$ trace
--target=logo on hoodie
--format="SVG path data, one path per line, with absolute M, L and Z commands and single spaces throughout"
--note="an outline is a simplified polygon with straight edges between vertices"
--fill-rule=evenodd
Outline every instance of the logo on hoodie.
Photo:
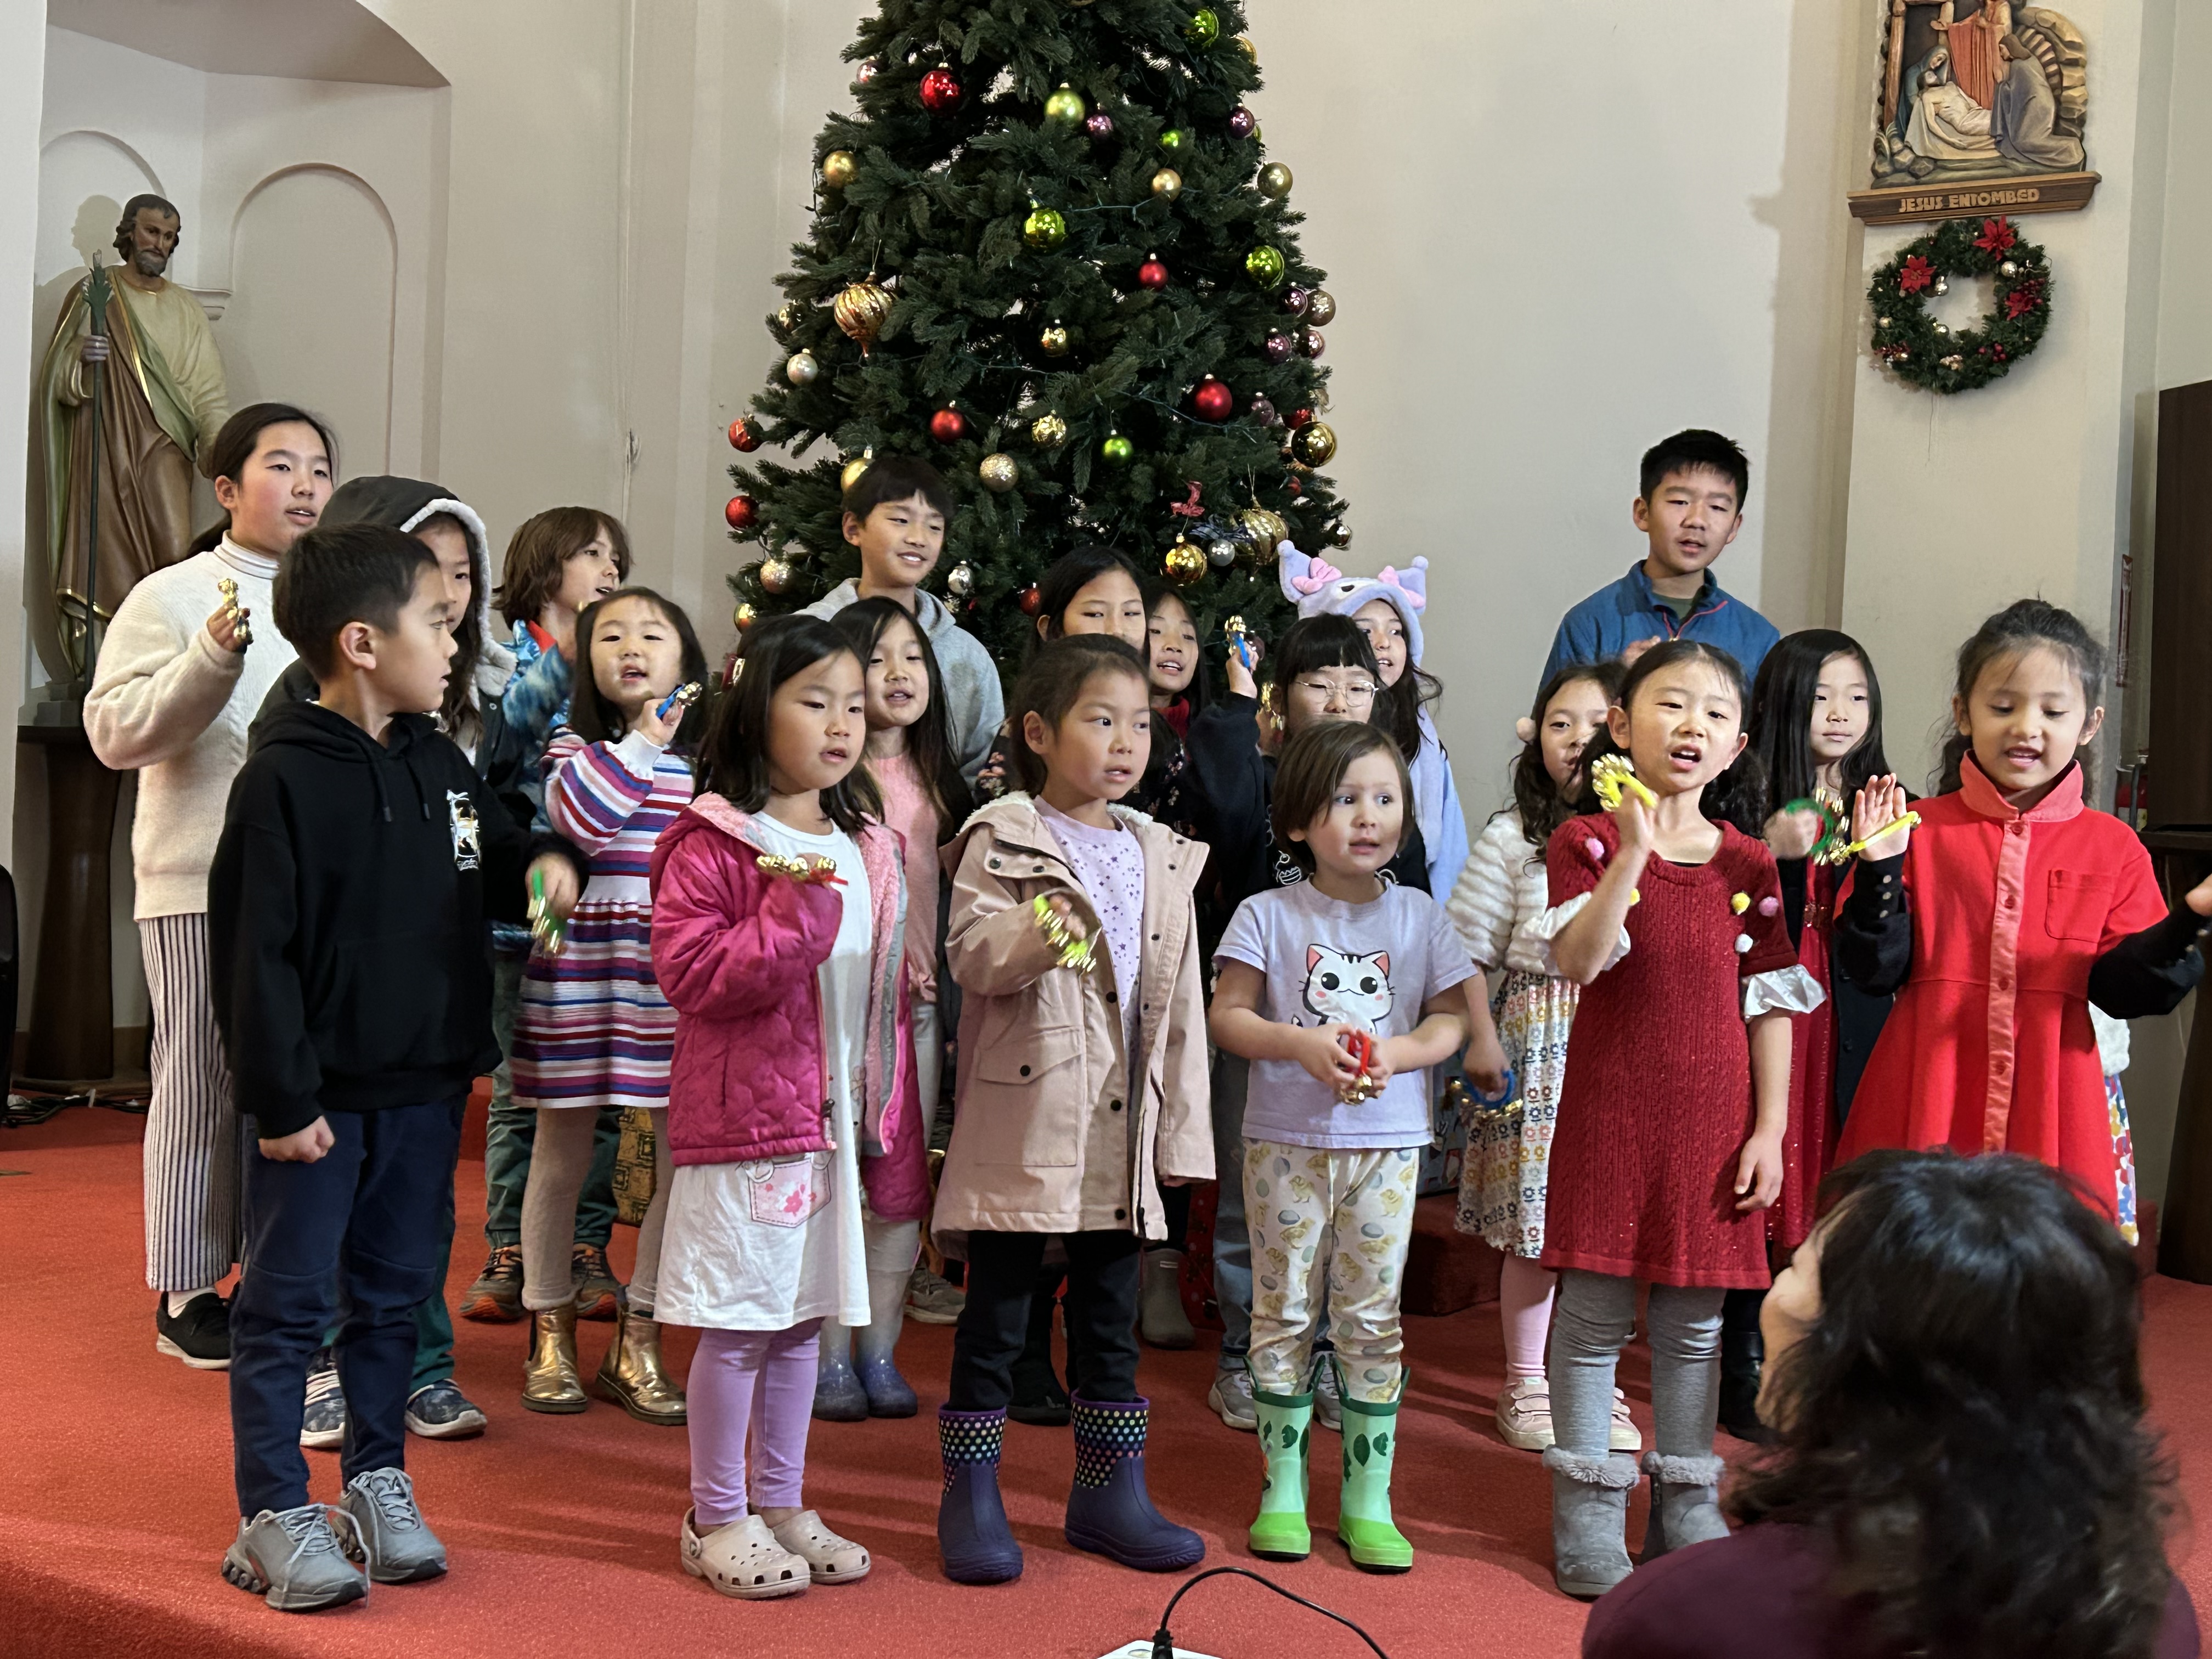
M 478 869 L 480 863 L 480 848 L 478 822 L 472 798 L 467 792 L 447 791 L 446 795 L 456 870 L 465 872 Z

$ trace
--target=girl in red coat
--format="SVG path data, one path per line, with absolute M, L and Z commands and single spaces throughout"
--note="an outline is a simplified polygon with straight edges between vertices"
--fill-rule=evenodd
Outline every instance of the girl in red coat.
M 2120 821 L 2087 806 L 2079 758 L 2100 726 L 2103 651 L 2074 615 L 2039 600 L 2022 600 L 1989 619 L 1961 648 L 1940 794 L 1919 804 L 1920 827 L 1892 830 L 1863 850 L 1838 922 L 1838 960 L 1857 985 L 1898 999 L 1869 1065 L 1837 1153 L 1840 1163 L 1876 1146 L 2022 1152 L 2074 1175 L 2130 1240 L 2136 1236 L 2135 1194 L 2124 1124 L 2109 1103 L 2087 1005 L 2122 1020 L 2170 1012 L 2203 974 L 2197 943 L 2212 908 L 2212 879 L 2168 910 L 2142 843 Z M 1892 780 L 1879 780 L 1859 793 L 1854 831 L 1860 839 L 1902 817 L 1905 802 Z
M 796 616 L 763 623 L 749 637 L 738 680 L 721 699 L 703 750 L 704 790 L 664 833 L 653 856 L 654 973 L 677 1012 L 667 1122 L 673 1163 L 657 1310 L 661 1321 L 702 1328 L 688 1385 L 693 1507 L 680 1532 L 684 1569 L 727 1595 L 763 1599 L 865 1577 L 871 1557 L 801 1505 L 804 1458 L 824 1321 L 860 1327 L 871 1317 L 864 1217 L 914 1222 L 926 1207 L 925 1120 L 917 1105 L 906 981 L 902 849 L 860 762 L 866 733 L 863 669 L 853 648 L 828 621 Z
M 1528 927 L 1547 943 L 1558 971 L 1583 985 L 1569 1044 L 1552 1153 L 1543 1266 L 1561 1272 L 1548 1376 L 1555 1441 L 1544 1460 L 1553 1476 L 1555 1578 L 1569 1595 L 1600 1595 L 1631 1571 L 1625 1543 L 1627 1491 L 1638 1479 L 1636 1458 L 1608 1450 L 1615 1362 L 1635 1322 L 1638 1283 L 1648 1284 L 1656 1448 L 1644 1461 L 1654 1485 L 1645 1556 L 1727 1534 L 1716 1502 L 1722 1462 L 1713 1455 L 1722 1303 L 1725 1291 L 1768 1284 L 1764 1217 L 1782 1186 L 1793 1012 L 1810 1012 L 1822 996 L 1789 942 L 1772 854 L 1729 819 L 1759 823 L 1765 806 L 1756 760 L 1743 760 L 1745 684 L 1733 657 L 1699 641 L 1681 639 L 1648 650 L 1628 672 L 1607 728 L 1585 753 L 1584 776 L 1597 781 L 1607 757 L 1626 753 L 1652 804 L 1627 790 L 1612 812 L 1573 817 L 1553 834 L 1545 855 L 1552 908 Z

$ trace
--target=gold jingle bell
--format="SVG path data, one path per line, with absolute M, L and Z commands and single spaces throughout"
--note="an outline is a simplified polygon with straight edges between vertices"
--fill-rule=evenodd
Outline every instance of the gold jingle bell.
M 832 311 L 836 324 L 846 335 L 859 343 L 865 356 L 877 337 L 894 303 L 891 293 L 873 280 L 872 275 L 868 280 L 848 286 L 838 295 Z
M 1316 419 L 1299 428 L 1292 441 L 1292 447 L 1297 459 L 1310 467 L 1317 467 L 1327 464 L 1336 453 L 1337 441 L 1332 428 Z

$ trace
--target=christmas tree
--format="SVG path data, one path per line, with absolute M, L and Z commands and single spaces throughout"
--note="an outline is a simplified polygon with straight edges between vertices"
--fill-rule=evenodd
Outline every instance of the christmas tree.
M 856 61 L 857 113 L 831 116 L 817 139 L 816 216 L 769 325 L 777 347 L 769 385 L 730 434 L 739 451 L 779 444 L 811 465 L 734 465 L 727 515 L 734 540 L 763 543 L 765 556 L 732 577 L 740 622 L 811 604 L 860 568 L 841 532 L 842 479 L 872 455 L 917 454 L 944 472 L 957 503 L 932 586 L 1002 664 L 1016 665 L 1034 625 L 1023 604 L 1046 567 L 1074 545 L 1103 541 L 1179 586 L 1218 664 L 1224 622 L 1234 615 L 1267 637 L 1290 619 L 1275 577 L 1275 545 L 1285 536 L 1309 550 L 1348 541 L 1342 504 L 1317 471 L 1334 452 L 1321 354 L 1334 303 L 1298 250 L 1289 167 L 1267 160 L 1257 121 L 1243 100 L 1261 81 L 1238 0 L 1198 7 L 1170 0 L 886 0 L 843 55 Z

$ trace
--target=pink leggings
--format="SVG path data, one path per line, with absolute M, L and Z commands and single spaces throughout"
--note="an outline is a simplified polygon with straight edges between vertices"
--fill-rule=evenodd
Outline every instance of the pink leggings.
M 1503 1260 L 1500 1291 L 1501 1319 L 1506 1352 L 1506 1376 L 1509 1383 L 1528 1379 L 1543 1379 L 1547 1374 L 1545 1349 L 1558 1276 L 1531 1259 L 1507 1254 Z
M 748 1514 L 747 1436 L 751 1436 L 751 1504 L 762 1509 L 797 1508 L 800 1503 L 805 1449 L 817 1381 L 820 1321 L 817 1318 L 779 1332 L 702 1329 L 686 1383 L 695 1525 L 702 1531 L 740 1520 Z

